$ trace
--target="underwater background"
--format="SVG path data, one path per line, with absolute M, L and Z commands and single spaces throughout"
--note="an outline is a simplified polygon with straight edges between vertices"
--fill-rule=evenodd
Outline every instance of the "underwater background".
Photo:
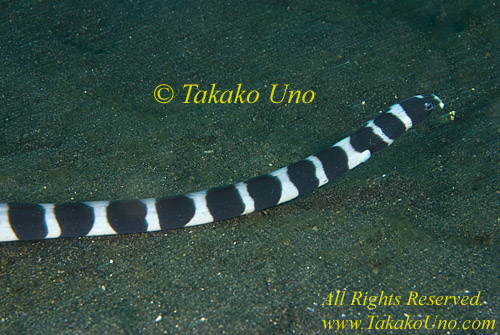
M 358 168 L 304 197 L 268 210 L 204 226 L 165 232 L 102 237 L 4 243 L 0 245 L 0 334 L 376 334 L 498 334 L 500 318 L 500 55 L 500 4 L 489 1 L 154 1 L 0 1 L 0 202 L 34 202 L 41 203 L 161 197 L 233 183 L 284 167 L 335 143 L 391 105 L 416 94 L 435 93 L 447 105 Z M 372 317 L 423 320 L 428 316 L 442 320 L 496 320 L 495 329 L 365 329 Z M 256 103 L 184 103 L 185 84 L 198 84 L 200 89 L 236 90 L 240 82 L 244 90 L 259 90 L 260 98 Z M 406 304 L 411 291 L 426 296 L 481 296 L 479 305 L 414 306 Z M 316 93 L 311 103 L 272 103 L 268 98 L 273 84 Z M 356 291 L 366 296 L 401 295 L 401 305 L 377 304 L 376 308 L 350 302 Z M 158 104 L 152 92 L 160 84 L 169 84 L 176 94 L 169 104 Z M 364 329 L 324 329 L 327 320 L 362 320 Z M 324 304 L 331 292 L 345 291 L 347 299 L 342 306 Z

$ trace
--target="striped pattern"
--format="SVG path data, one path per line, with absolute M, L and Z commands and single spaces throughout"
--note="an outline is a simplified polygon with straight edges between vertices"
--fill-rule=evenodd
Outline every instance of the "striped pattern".
M 391 107 L 347 137 L 321 152 L 274 172 L 232 185 L 161 199 L 148 199 L 128 201 L 107 201 L 55 204 L 30 204 L 20 203 L 0 204 L 0 241 L 28 240 L 64 237 L 89 236 L 155 231 L 194 226 L 238 216 L 271 207 L 286 202 L 325 184 L 369 159 L 373 153 L 382 149 L 389 145 L 406 131 L 426 118 L 433 109 L 444 108 L 443 102 L 436 95 L 420 95 L 405 100 Z

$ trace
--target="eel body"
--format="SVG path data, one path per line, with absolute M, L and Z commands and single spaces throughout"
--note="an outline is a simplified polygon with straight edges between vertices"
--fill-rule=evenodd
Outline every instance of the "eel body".
M 0 204 L 0 241 L 32 240 L 65 237 L 76 237 L 146 232 L 194 226 L 222 220 L 258 211 L 286 202 L 325 184 L 369 159 L 372 154 L 391 144 L 406 131 L 422 121 L 434 110 L 445 108 L 440 98 L 432 94 L 415 96 L 393 105 L 386 111 L 379 114 L 349 136 L 329 147 L 304 159 L 273 172 L 231 185 L 165 198 L 124 201 L 100 201 L 54 204 L 39 204 L 17 203 Z

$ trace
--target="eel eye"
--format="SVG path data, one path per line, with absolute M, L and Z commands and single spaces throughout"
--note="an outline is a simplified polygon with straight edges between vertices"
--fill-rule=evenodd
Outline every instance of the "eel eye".
M 426 102 L 428 103 L 425 103 L 424 107 L 425 111 L 428 111 L 429 112 L 433 110 L 434 106 L 432 103 Z

